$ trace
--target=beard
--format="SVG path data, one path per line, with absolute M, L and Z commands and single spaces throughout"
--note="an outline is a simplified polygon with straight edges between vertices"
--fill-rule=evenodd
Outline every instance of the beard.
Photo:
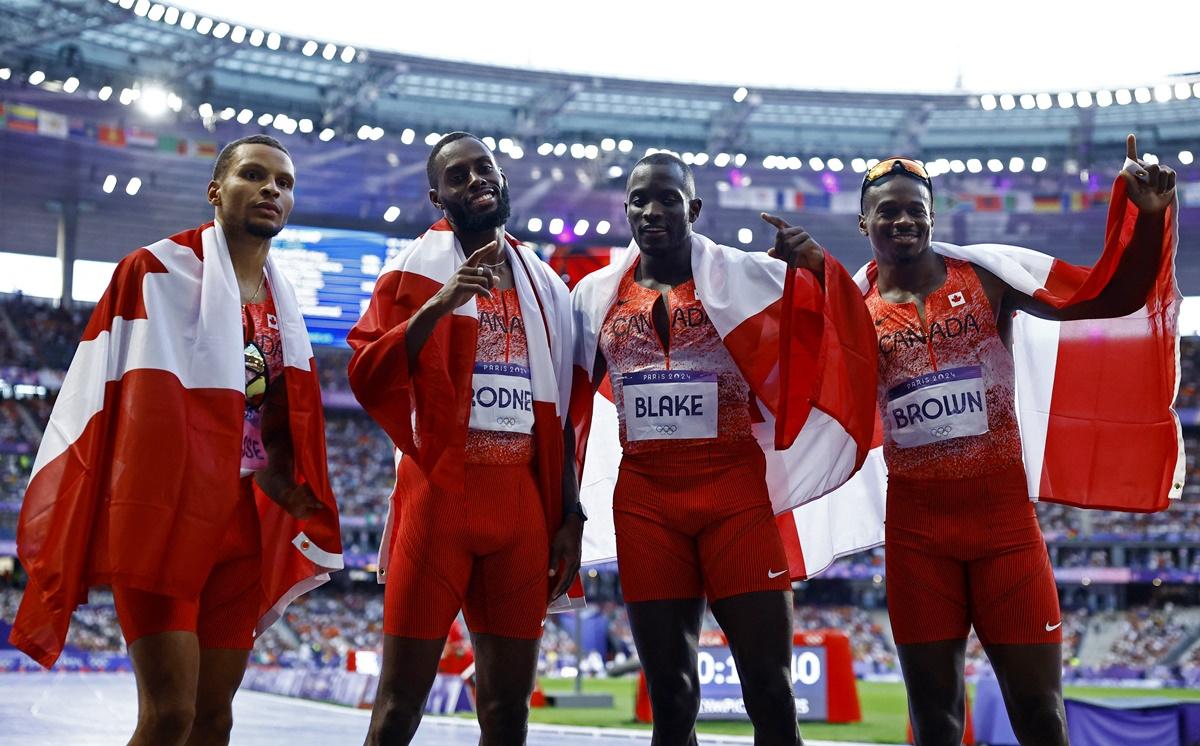
M 246 234 L 259 238 L 266 239 L 274 238 L 284 227 L 283 223 L 278 226 L 270 224 L 266 224 L 250 220 L 246 220 L 243 227 Z
M 465 233 L 477 233 L 497 229 L 506 223 L 511 214 L 509 190 L 506 182 L 500 189 L 496 207 L 489 213 L 478 215 L 472 213 L 463 205 L 455 203 L 446 202 L 444 206 L 452 224 L 457 229 Z

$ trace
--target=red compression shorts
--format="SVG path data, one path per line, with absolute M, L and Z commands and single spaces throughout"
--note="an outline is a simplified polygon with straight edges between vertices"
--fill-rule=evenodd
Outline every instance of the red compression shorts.
M 1020 463 L 994 474 L 956 480 L 925 481 L 889 476 L 886 527 L 887 603 L 895 640 L 899 645 L 966 639 L 972 625 L 984 645 L 1062 643 L 1061 614 L 1053 572 L 1033 504 L 1029 501 L 1024 468 Z
M 185 631 L 196 633 L 201 648 L 252 649 L 259 612 L 261 572 L 261 537 L 258 513 L 249 477 L 242 480 L 242 493 L 219 547 L 217 558 L 198 599 L 182 599 L 124 586 L 113 586 L 114 605 L 126 644 L 130 645 L 142 637 L 169 631 Z
M 398 512 L 386 575 L 384 630 L 386 634 L 419 639 L 443 639 L 461 608 L 471 632 L 523 639 L 540 638 L 549 589 L 549 543 L 543 506 L 531 466 L 466 464 L 465 490 L 454 494 L 430 484 L 410 459 L 401 461 L 394 510 Z
M 785 551 L 776 524 L 766 486 L 764 454 L 756 445 L 735 448 L 695 447 L 655 450 L 622 459 L 613 499 L 619 575 L 626 602 L 706 597 L 712 601 L 750 592 L 791 590 L 791 583 Z

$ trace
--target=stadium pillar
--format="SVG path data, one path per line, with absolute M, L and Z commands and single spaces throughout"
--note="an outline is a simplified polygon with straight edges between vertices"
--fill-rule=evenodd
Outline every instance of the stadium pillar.
M 72 307 L 73 289 L 73 270 L 77 252 L 77 245 L 79 206 L 76 200 L 63 201 L 59 215 L 57 241 L 57 257 L 61 263 L 62 281 L 62 290 L 60 302 L 60 307 L 67 308 Z

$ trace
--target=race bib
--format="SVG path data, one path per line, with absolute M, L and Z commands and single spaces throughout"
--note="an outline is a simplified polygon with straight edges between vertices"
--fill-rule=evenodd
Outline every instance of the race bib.
M 667 439 L 713 438 L 717 437 L 718 378 L 716 373 L 696 371 L 666 371 L 629 372 L 622 376 L 622 383 L 627 441 Z
M 470 428 L 478 430 L 524 433 L 532 433 L 534 418 L 530 371 L 524 366 L 505 363 L 484 363 L 476 362 L 472 382 L 472 401 L 470 421 Z
M 246 476 L 267 466 L 268 461 L 261 430 L 262 414 L 261 410 L 247 408 L 245 412 L 243 435 L 243 445 L 241 463 L 241 476 Z
M 907 448 L 955 438 L 985 434 L 988 430 L 985 387 L 980 366 L 973 366 L 936 371 L 914 378 L 891 389 L 887 396 L 886 416 L 890 418 L 891 436 L 898 447 Z

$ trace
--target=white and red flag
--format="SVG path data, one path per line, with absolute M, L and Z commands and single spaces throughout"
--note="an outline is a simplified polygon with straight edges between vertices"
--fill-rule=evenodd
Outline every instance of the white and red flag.
M 405 340 L 409 319 L 449 280 L 467 258 L 449 223 L 444 218 L 387 262 L 376 283 L 369 306 L 347 338 L 355 352 L 349 364 L 349 381 L 357 399 L 394 442 L 397 460 L 411 457 L 430 481 L 448 490 L 461 489 L 465 476 L 465 448 L 471 411 L 472 377 L 477 349 L 478 309 L 473 298 L 438 322 L 421 350 L 416 371 L 409 369 Z M 533 403 L 536 474 L 549 536 L 553 537 L 562 523 L 563 438 L 570 384 L 571 336 L 569 296 L 560 278 L 530 249 L 506 235 L 508 255 L 526 333 Z M 386 529 L 380 548 L 379 568 L 386 569 L 398 510 L 403 510 L 404 494 L 393 494 Z
M 1030 498 L 1085 508 L 1143 512 L 1161 511 L 1182 494 L 1185 461 L 1180 423 L 1172 407 L 1179 383 L 1179 338 L 1177 322 L 1181 299 L 1175 276 L 1175 256 L 1178 242 L 1177 203 L 1165 210 L 1159 271 L 1141 309 L 1125 317 L 1057 322 L 1016 313 L 1013 334 L 1017 411 Z M 1112 190 L 1103 253 L 1092 267 L 1075 266 L 1030 249 L 998 244 L 956 245 L 933 242 L 934 252 L 983 267 L 1020 292 L 1060 309 L 1093 299 L 1118 278 L 1116 273 L 1133 234 L 1139 210 L 1127 197 L 1125 179 L 1117 177 Z M 877 276 L 873 261 L 856 273 L 855 280 L 865 294 Z M 887 482 L 883 476 L 872 485 L 856 478 L 848 488 L 884 492 Z
M 869 493 L 839 492 L 839 499 L 816 499 L 840 487 L 862 466 L 875 435 L 876 342 L 874 328 L 856 285 L 839 263 L 826 253 L 823 286 L 808 270 L 794 269 L 762 253 L 746 252 L 717 244 L 694 233 L 691 248 L 696 294 L 760 406 L 764 421 L 752 425 L 766 459 L 768 486 L 793 578 L 801 579 L 818 573 L 838 557 L 882 543 L 882 504 Z M 608 266 L 583 278 L 572 293 L 576 335 L 572 417 L 576 430 L 576 458 L 581 470 L 581 492 L 589 517 L 583 561 L 595 563 L 616 557 L 612 524 L 612 495 L 621 453 L 610 382 L 591 380 L 601 327 L 616 297 L 621 280 L 639 254 L 634 243 Z
M 240 471 L 246 395 L 239 291 L 224 234 L 218 224 L 208 223 L 133 252 L 119 263 L 84 332 L 43 436 L 22 506 L 17 538 L 18 555 L 30 578 L 10 637 L 12 643 L 48 668 L 61 653 L 73 609 L 86 601 L 89 587 L 116 584 L 180 598 L 198 598 L 241 494 Z M 273 622 L 293 598 L 327 581 L 329 572 L 342 568 L 338 514 L 326 472 L 323 410 L 311 346 L 292 288 L 269 257 L 265 269 L 280 321 L 296 481 L 307 484 L 325 507 L 308 520 L 297 520 L 255 488 L 263 541 L 259 633 Z

